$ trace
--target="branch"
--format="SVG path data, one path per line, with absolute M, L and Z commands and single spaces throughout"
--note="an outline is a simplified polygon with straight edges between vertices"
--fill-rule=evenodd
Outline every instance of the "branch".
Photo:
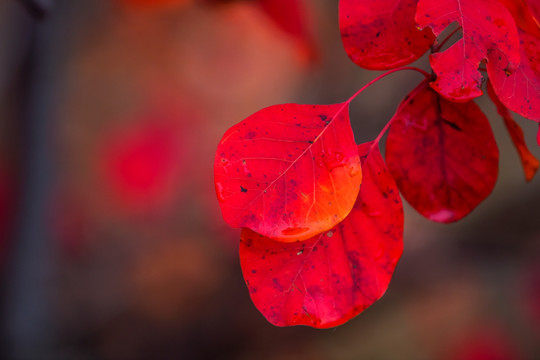
M 30 15 L 36 19 L 37 20 L 43 20 L 45 17 L 51 5 L 43 2 L 45 1 L 41 0 L 19 0 L 20 3 L 26 8 Z

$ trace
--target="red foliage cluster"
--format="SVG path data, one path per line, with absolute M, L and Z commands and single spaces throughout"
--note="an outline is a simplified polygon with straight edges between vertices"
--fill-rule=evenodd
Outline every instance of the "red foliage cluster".
M 445 0 L 415 0 L 375 1 L 341 0 L 339 10 L 342 39 L 346 52 L 355 63 L 367 69 L 389 69 L 385 76 L 414 61 L 429 50 L 433 75 L 414 67 L 426 77 L 403 101 L 393 118 L 374 141 L 356 147 L 347 110 L 350 102 L 362 89 L 345 103 L 331 105 L 277 105 L 261 110 L 228 130 L 219 144 L 215 161 L 215 184 L 223 215 L 230 226 L 242 228 L 240 258 L 243 272 L 254 304 L 271 323 L 281 326 L 302 324 L 322 328 L 340 325 L 355 316 L 383 295 L 402 251 L 403 211 L 398 190 L 417 211 L 430 220 L 446 223 L 457 221 L 467 215 L 491 193 L 497 179 L 499 152 L 488 120 L 473 99 L 483 94 L 484 80 L 489 76 L 488 92 L 504 121 L 521 158 L 527 180 L 531 180 L 539 166 L 538 160 L 528 151 L 521 128 L 512 118 L 511 110 L 533 121 L 540 121 L 540 35 L 538 10 L 533 1 Z M 379 152 L 379 141 L 389 127 L 385 163 Z M 446 46 L 459 30 L 463 36 L 453 44 Z
M 181 168 L 178 163 L 184 150 L 178 145 L 179 131 L 172 121 L 167 121 L 167 115 L 155 114 L 150 114 L 138 124 L 127 130 L 113 131 L 104 139 L 101 169 L 112 196 L 117 198 L 119 204 L 126 210 L 131 209 L 151 208 L 166 202 L 173 197 L 177 179 L 180 175 L 177 170 Z

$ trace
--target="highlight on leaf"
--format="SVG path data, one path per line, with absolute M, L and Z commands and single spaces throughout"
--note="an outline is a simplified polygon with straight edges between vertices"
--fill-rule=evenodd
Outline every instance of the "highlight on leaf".
M 329 231 L 302 242 L 290 243 L 277 242 L 247 229 L 242 230 L 240 249 L 240 261 L 245 280 L 254 304 L 270 323 L 278 326 L 306 325 L 318 328 L 327 328 L 337 326 L 346 322 L 357 315 L 381 297 L 386 290 L 395 267 L 403 251 L 403 208 L 396 184 L 388 171 L 380 154 L 377 144 L 371 142 L 358 146 L 364 172 L 364 180 L 354 207 L 345 220 Z
M 540 24 L 540 1 L 536 0 L 527 0 L 527 4 L 529 9 L 532 16 L 535 20 L 537 24 Z
M 353 0 L 340 0 L 339 5 L 339 21 L 342 41 L 346 52 L 353 62 L 363 68 L 377 70 L 394 68 L 411 63 L 421 57 L 433 44 L 435 37 L 430 29 L 419 30 L 416 25 L 415 18 L 416 0 L 398 0 L 390 3 L 376 0 L 363 1 Z
M 519 125 L 514 119 L 508 110 L 499 100 L 495 94 L 490 82 L 488 82 L 487 90 L 490 97 L 494 104 L 496 105 L 497 111 L 503 119 L 514 145 L 518 151 L 525 175 L 526 181 L 531 181 L 538 170 L 540 164 L 537 158 L 531 153 L 526 144 L 523 131 Z
M 441 95 L 453 101 L 463 102 L 482 95 L 482 76 L 478 69 L 481 62 L 486 60 L 490 63 L 494 56 L 491 52 L 496 51 L 500 54 L 501 67 L 512 73 L 520 62 L 519 39 L 515 23 L 510 13 L 505 6 L 496 1 L 486 0 L 418 0 L 416 15 L 416 21 L 421 28 L 430 27 L 437 36 L 447 27 L 455 21 L 461 26 L 463 37 L 449 48 L 442 52 L 435 53 L 430 56 L 431 67 L 438 77 L 431 85 Z
M 386 142 L 386 158 L 388 167 L 404 197 L 417 211 L 430 220 L 446 223 L 457 221 L 468 214 L 491 193 L 498 175 L 498 164 L 499 152 L 488 120 L 476 104 L 472 101 L 465 103 L 449 102 L 423 83 L 405 99 L 391 121 L 392 123 Z
M 248 228 L 262 235 L 276 240 L 288 242 L 305 240 L 332 228 L 344 219 L 352 209 L 362 180 L 362 170 L 348 114 L 349 102 L 331 105 L 300 105 L 296 104 L 276 105 L 263 109 L 230 128 L 225 134 L 218 147 L 214 164 L 215 186 L 224 219 L 231 227 Z

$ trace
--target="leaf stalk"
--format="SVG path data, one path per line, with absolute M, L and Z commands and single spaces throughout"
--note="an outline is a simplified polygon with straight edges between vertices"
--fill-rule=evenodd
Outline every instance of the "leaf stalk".
M 402 67 L 394 69 L 393 69 L 386 72 L 378 76 L 369 82 L 360 89 L 349 98 L 344 104 L 348 104 L 361 93 L 369 87 L 378 81 L 387 76 L 396 72 L 406 70 L 411 70 L 416 71 L 422 74 L 427 79 L 425 80 L 430 80 L 432 77 L 432 75 L 425 71 L 419 68 L 415 67 Z

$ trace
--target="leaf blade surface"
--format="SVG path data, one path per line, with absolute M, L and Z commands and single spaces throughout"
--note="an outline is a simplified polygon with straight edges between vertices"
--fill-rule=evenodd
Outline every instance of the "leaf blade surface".
M 509 109 L 529 119 L 540 122 L 540 38 L 520 30 L 521 48 L 521 61 L 516 70 L 512 73 L 508 73 L 505 68 L 504 63 L 499 57 L 493 57 L 492 61 L 488 62 L 487 69 L 492 86 L 500 101 Z
M 294 243 L 277 242 L 259 235 L 247 229 L 243 229 L 240 247 L 240 259 L 243 273 L 254 304 L 271 323 L 278 326 L 306 325 L 318 328 L 326 328 L 339 325 L 354 317 L 382 296 L 386 289 L 403 249 L 403 208 L 395 182 L 387 170 L 377 147 L 370 151 L 372 143 L 359 145 L 365 177 L 360 193 L 354 208 L 346 219 L 331 231 L 302 242 Z
M 505 124 L 507 130 L 517 151 L 521 161 L 525 176 L 526 181 L 531 181 L 539 168 L 540 164 L 537 158 L 532 154 L 528 148 L 524 138 L 524 134 L 522 129 L 505 106 L 500 101 L 497 97 L 490 83 L 488 83 L 488 93 L 491 99 L 496 106 L 497 111 L 502 118 Z
M 484 0 L 419 0 L 416 15 L 416 21 L 421 28 L 430 27 L 437 36 L 454 21 L 462 28 L 463 38 L 444 51 L 432 54 L 430 58 L 431 66 L 438 78 L 430 85 L 439 93 L 450 100 L 463 102 L 482 95 L 482 74 L 477 70 L 482 60 L 488 60 L 491 51 L 498 50 L 504 55 L 505 68 L 511 71 L 520 63 L 519 40 L 515 23 L 510 13 L 505 6 L 496 1 Z
M 457 221 L 469 213 L 492 192 L 498 173 L 498 149 L 489 123 L 486 117 L 474 102 L 460 103 L 449 102 L 424 84 L 411 92 L 411 97 L 404 101 L 394 116 L 386 144 L 386 159 L 388 167 L 395 179 L 402 194 L 417 211 L 432 221 L 447 223 Z
M 416 0 L 400 0 L 389 3 L 375 0 L 364 1 L 350 0 L 341 0 L 339 4 L 340 31 L 345 50 L 353 62 L 364 68 L 373 70 L 390 69 L 411 63 L 423 55 L 429 48 L 435 39 L 431 30 L 427 29 L 421 31 L 417 29 L 414 19 L 416 4 Z
M 271 106 L 252 115 L 228 130 L 219 144 L 214 165 L 216 191 L 224 219 L 230 226 L 249 228 L 258 233 L 280 241 L 301 241 L 314 236 L 333 227 L 345 218 L 351 210 L 358 193 L 362 177 L 361 166 L 348 114 L 348 103 L 330 105 L 308 105 L 288 104 Z

